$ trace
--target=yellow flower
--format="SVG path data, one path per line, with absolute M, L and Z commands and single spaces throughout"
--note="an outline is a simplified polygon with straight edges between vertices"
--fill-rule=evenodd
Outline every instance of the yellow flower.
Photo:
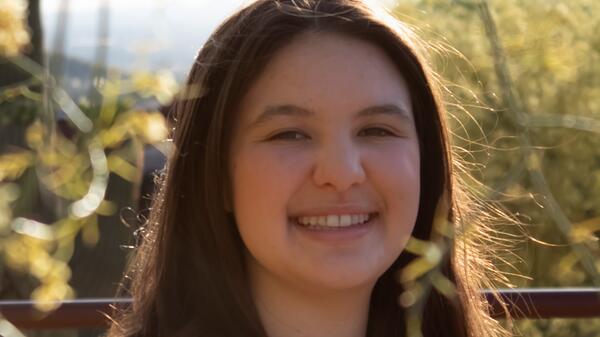
M 169 102 L 177 89 L 177 83 L 171 72 L 165 70 L 161 70 L 156 73 L 142 72 L 134 73 L 131 81 L 134 90 L 138 91 L 142 96 L 155 96 L 160 103 L 165 104 Z
M 0 182 L 7 180 L 14 180 L 22 175 L 24 171 L 34 163 L 34 157 L 32 153 L 27 151 L 18 152 L 5 154 L 0 155 Z
M 26 23 L 26 18 L 27 6 L 25 0 L 0 0 L 0 56 L 11 57 L 16 56 L 23 47 L 30 43 L 30 35 Z

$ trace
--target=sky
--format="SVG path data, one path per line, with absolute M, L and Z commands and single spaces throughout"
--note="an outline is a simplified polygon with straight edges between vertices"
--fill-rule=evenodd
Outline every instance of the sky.
M 98 39 L 99 8 L 103 4 L 108 4 L 110 9 L 108 24 L 109 28 L 108 51 L 108 65 L 129 71 L 156 70 L 162 69 L 171 71 L 179 77 L 185 75 L 199 49 L 219 23 L 251 0 L 74 0 L 46 0 L 41 2 L 42 23 L 44 31 L 44 43 L 46 50 L 51 53 L 56 51 L 54 40 L 59 22 L 65 24 L 66 32 L 64 46 L 67 56 L 89 62 L 93 60 Z M 68 16 L 63 21 L 61 17 L 61 6 L 68 5 Z M 394 0 L 376 0 L 386 6 L 390 6 Z

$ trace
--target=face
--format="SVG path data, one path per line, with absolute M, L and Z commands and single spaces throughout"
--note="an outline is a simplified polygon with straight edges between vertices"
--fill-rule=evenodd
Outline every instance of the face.
M 240 234 L 247 250 L 249 272 L 253 280 L 266 280 L 310 291 L 353 289 L 372 286 L 404 249 L 416 221 L 420 189 L 420 167 L 418 142 L 407 84 L 396 67 L 383 51 L 364 41 L 332 33 L 315 35 L 311 33 L 300 36 L 276 54 L 242 100 L 238 114 L 231 151 L 232 205 Z

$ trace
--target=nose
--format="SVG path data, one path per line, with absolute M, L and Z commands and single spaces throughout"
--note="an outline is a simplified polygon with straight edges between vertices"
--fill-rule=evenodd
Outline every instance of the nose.
M 361 152 L 357 145 L 350 140 L 340 140 L 329 144 L 323 145 L 319 152 L 313 174 L 313 178 L 316 185 L 320 187 L 332 187 L 339 191 L 344 191 L 355 185 L 359 185 L 365 181 L 366 176 L 362 161 Z

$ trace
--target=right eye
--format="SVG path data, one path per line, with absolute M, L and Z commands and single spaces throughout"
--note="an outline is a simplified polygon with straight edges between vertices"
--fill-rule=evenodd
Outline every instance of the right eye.
M 278 133 L 268 138 L 269 141 L 276 140 L 296 141 L 306 139 L 310 138 L 309 137 L 303 133 L 298 131 L 292 130 L 288 130 L 290 131 L 285 131 Z

